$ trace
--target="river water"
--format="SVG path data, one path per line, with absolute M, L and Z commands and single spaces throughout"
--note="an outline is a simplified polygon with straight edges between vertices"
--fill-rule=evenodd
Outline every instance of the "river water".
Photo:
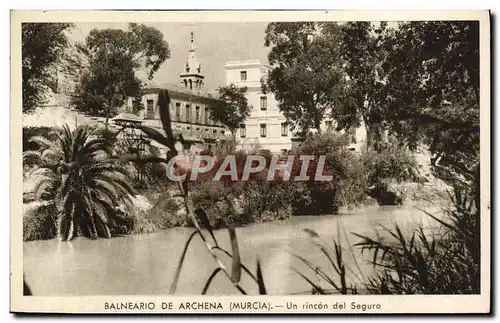
M 71 242 L 60 242 L 56 239 L 43 241 L 24 242 L 24 268 L 25 278 L 35 295 L 51 296 L 74 295 L 155 295 L 168 294 L 183 247 L 193 229 L 187 228 L 174 228 L 159 233 L 123 236 L 109 239 L 90 240 L 83 238 L 78 238 Z M 411 232 L 418 224 L 428 228 L 436 225 L 430 217 L 414 206 L 389 207 L 385 206 L 367 208 L 338 215 L 310 216 L 299 216 L 278 222 L 262 223 L 236 229 L 242 262 L 255 274 L 257 255 L 261 261 L 264 279 L 268 293 L 278 295 L 308 292 L 312 289 L 294 270 L 298 270 L 317 283 L 320 279 L 302 264 L 294 255 L 303 256 L 329 273 L 333 273 L 325 257 L 318 248 L 313 245 L 304 229 L 309 229 L 318 233 L 327 246 L 333 247 L 332 239 L 338 239 L 344 248 L 347 268 L 353 268 L 348 273 L 349 281 L 356 282 L 362 279 L 360 271 L 367 275 L 374 269 L 368 262 L 370 254 L 363 254 L 355 247 L 349 247 L 360 240 L 350 232 L 375 237 L 377 227 L 380 234 L 387 236 L 380 224 L 391 229 L 396 222 L 407 232 Z M 200 294 L 207 279 L 216 267 L 214 261 L 199 238 L 195 238 L 190 245 L 179 280 L 176 294 L 183 295 Z M 239 294 L 224 275 L 219 273 L 208 290 L 208 294 Z M 249 294 L 257 294 L 258 287 L 243 271 L 241 284 Z M 231 249 L 227 230 L 217 230 L 215 234 L 220 244 L 227 249 Z M 427 211 L 439 214 L 439 208 L 424 206 Z M 220 256 L 230 269 L 230 258 Z

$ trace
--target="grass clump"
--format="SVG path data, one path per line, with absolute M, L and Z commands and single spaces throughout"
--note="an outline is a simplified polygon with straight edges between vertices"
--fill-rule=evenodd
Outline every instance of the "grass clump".
M 350 293 L 381 294 L 480 294 L 480 248 L 479 213 L 478 201 L 474 187 L 456 186 L 450 196 L 453 206 L 444 210 L 444 220 L 426 212 L 439 226 L 439 230 L 429 230 L 421 226 L 409 234 L 404 233 L 400 226 L 396 225 L 392 228 L 383 227 L 382 234 L 373 237 L 352 233 L 360 240 L 353 246 L 360 249 L 362 253 L 370 252 L 371 262 L 375 270 L 375 275 L 364 276 L 363 282 L 353 283 L 346 280 L 346 268 L 342 248 L 338 242 L 334 241 L 333 252 L 323 245 L 315 244 L 327 258 L 335 271 L 328 271 L 310 262 L 302 256 L 297 256 L 313 272 L 313 276 L 297 271 L 300 276 L 311 285 L 314 293 L 324 294 L 335 293 L 345 294 Z M 325 283 L 333 288 L 329 289 L 325 288 Z M 318 277 L 323 284 L 316 282 Z M 312 236 L 319 237 L 314 232 Z

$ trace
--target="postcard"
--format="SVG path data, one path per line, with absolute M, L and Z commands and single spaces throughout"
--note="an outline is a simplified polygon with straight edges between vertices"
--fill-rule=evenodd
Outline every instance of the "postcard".
M 490 259 L 490 11 L 330 11 L 11 11 L 11 313 L 284 314 L 490 313 Z

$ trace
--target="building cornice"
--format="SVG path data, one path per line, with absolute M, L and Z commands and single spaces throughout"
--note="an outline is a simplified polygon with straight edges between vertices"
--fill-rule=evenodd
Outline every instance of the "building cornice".
M 219 100 L 216 98 L 207 96 L 202 94 L 185 92 L 158 87 L 159 88 L 151 88 L 143 89 L 143 94 L 156 94 L 163 90 L 167 90 L 171 99 L 175 100 L 179 100 L 196 101 L 202 103 L 210 103 Z

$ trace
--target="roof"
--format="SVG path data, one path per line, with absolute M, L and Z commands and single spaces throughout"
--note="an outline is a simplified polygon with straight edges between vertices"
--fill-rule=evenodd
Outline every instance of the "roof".
M 261 67 L 269 69 L 271 67 L 268 65 L 264 64 L 259 60 L 245 60 L 241 61 L 229 61 L 225 63 L 225 69 L 236 69 L 248 67 Z
M 134 114 L 126 112 L 123 112 L 112 118 L 113 121 L 125 121 L 141 123 L 143 122 L 143 119 L 142 119 L 138 116 Z
M 199 90 L 195 89 L 190 89 L 182 85 L 178 84 L 171 83 L 151 82 L 145 82 L 143 88 L 149 90 L 161 90 L 165 89 L 170 92 L 175 92 L 192 96 L 196 96 L 204 98 L 217 99 L 218 95 L 216 91 L 208 91 L 203 89 Z

